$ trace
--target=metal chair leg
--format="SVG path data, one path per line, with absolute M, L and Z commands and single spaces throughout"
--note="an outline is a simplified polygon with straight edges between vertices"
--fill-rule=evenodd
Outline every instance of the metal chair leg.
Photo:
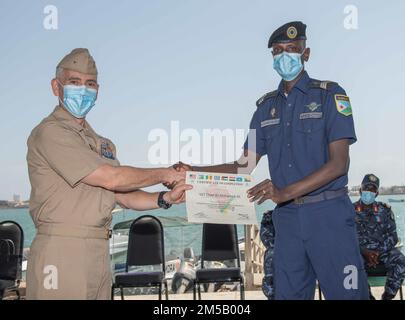
M 162 287 L 161 282 L 158 286 L 158 290 L 159 300 L 162 300 Z
M 124 300 L 124 293 L 122 285 L 120 288 L 121 300 Z
M 114 283 L 111 288 L 111 300 L 114 300 L 114 289 L 115 291 Z
M 240 292 L 241 300 L 245 300 L 245 291 L 243 279 L 241 279 L 240 282 Z
M 202 300 L 201 297 L 201 287 L 199 282 L 198 285 L 198 289 L 197 287 L 198 291 L 198 300 Z
M 193 300 L 196 300 L 196 282 L 194 279 L 193 284 Z
M 168 290 L 168 286 L 167 281 L 164 282 L 165 290 L 165 296 L 166 300 L 169 300 Z

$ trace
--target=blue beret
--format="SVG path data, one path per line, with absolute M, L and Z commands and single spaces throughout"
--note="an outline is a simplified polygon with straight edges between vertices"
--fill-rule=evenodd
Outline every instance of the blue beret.
M 306 40 L 306 25 L 300 21 L 293 21 L 283 25 L 273 32 L 269 40 L 268 44 L 268 48 L 271 48 L 273 43 L 283 42 L 287 42 L 299 40 Z

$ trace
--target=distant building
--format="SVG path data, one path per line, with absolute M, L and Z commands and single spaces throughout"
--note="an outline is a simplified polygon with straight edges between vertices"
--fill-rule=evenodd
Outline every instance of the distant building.
M 21 196 L 18 194 L 14 194 L 13 197 L 13 202 L 18 203 L 22 202 L 21 201 Z
M 405 191 L 405 187 L 403 186 L 393 186 L 392 189 L 392 193 L 395 194 L 403 194 Z
M 360 186 L 352 186 L 349 190 L 349 196 L 358 196 L 359 194 Z
M 360 190 L 361 186 L 359 185 L 355 186 L 352 186 L 350 189 L 350 191 L 354 192 L 358 192 Z

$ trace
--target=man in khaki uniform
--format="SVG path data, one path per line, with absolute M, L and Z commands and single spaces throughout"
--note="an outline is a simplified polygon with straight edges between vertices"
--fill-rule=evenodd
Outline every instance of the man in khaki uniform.
M 97 134 L 85 119 L 86 115 L 94 105 L 97 95 L 98 89 L 96 64 L 87 49 L 75 49 L 61 60 L 57 67 L 56 76 L 51 82 L 53 93 L 59 98 L 59 104 L 49 116 L 33 129 L 27 143 L 28 147 L 27 159 L 31 186 L 30 213 L 37 229 L 37 233 L 31 247 L 27 273 L 27 299 L 110 299 L 111 277 L 109 254 L 109 229 L 112 218 L 111 213 L 117 202 L 123 207 L 138 210 L 146 210 L 160 207 L 167 208 L 172 204 L 183 202 L 185 190 L 192 188 L 184 184 L 184 172 L 180 173 L 171 168 L 143 169 L 120 165 L 116 157 L 116 148 L 110 140 Z M 149 193 L 138 189 L 161 183 L 178 182 L 176 188 L 169 192 Z

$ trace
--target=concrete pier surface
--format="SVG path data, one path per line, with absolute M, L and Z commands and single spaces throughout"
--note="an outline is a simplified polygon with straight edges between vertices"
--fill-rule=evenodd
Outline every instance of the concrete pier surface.
M 202 300 L 240 300 L 240 295 L 239 291 L 232 291 L 230 292 L 212 292 L 206 293 L 202 292 Z M 261 290 L 255 290 L 253 291 L 245 291 L 245 299 L 248 300 L 267 300 L 267 299 Z M 158 295 L 130 295 L 132 296 L 125 295 L 125 300 L 156 300 Z M 169 294 L 169 300 L 193 300 L 193 293 L 187 293 L 185 294 Z M 379 286 L 377 287 L 372 287 L 372 293 L 374 297 L 378 300 L 380 300 L 385 287 Z M 315 300 L 319 300 L 318 290 L 316 290 L 315 296 Z M 400 300 L 399 291 L 394 300 Z M 115 299 L 119 300 L 120 296 L 116 295 Z M 405 290 L 405 286 L 403 286 L 403 290 Z M 164 299 L 164 296 L 161 297 Z
M 240 299 L 239 291 L 226 291 L 224 292 L 207 292 L 209 293 L 202 292 L 202 300 L 231 300 L 235 301 Z M 245 291 L 245 296 L 246 300 L 267 300 L 263 293 L 260 289 L 258 290 L 253 290 Z M 149 295 L 125 295 L 125 300 L 157 300 L 157 294 Z M 184 294 L 169 294 L 169 300 L 181 301 L 182 300 L 193 300 L 193 293 L 186 293 Z M 379 301 L 384 290 L 384 286 L 372 286 L 372 292 L 375 298 Z M 25 299 L 25 281 L 20 285 L 21 289 L 22 299 Z M 8 294 L 4 299 L 15 299 L 15 294 Z M 315 300 L 320 300 L 317 289 L 315 295 Z M 399 291 L 394 300 L 400 300 Z M 120 300 L 120 296 L 115 294 L 115 300 Z M 405 286 L 402 286 L 403 290 L 405 291 Z M 164 300 L 164 295 L 162 297 Z

